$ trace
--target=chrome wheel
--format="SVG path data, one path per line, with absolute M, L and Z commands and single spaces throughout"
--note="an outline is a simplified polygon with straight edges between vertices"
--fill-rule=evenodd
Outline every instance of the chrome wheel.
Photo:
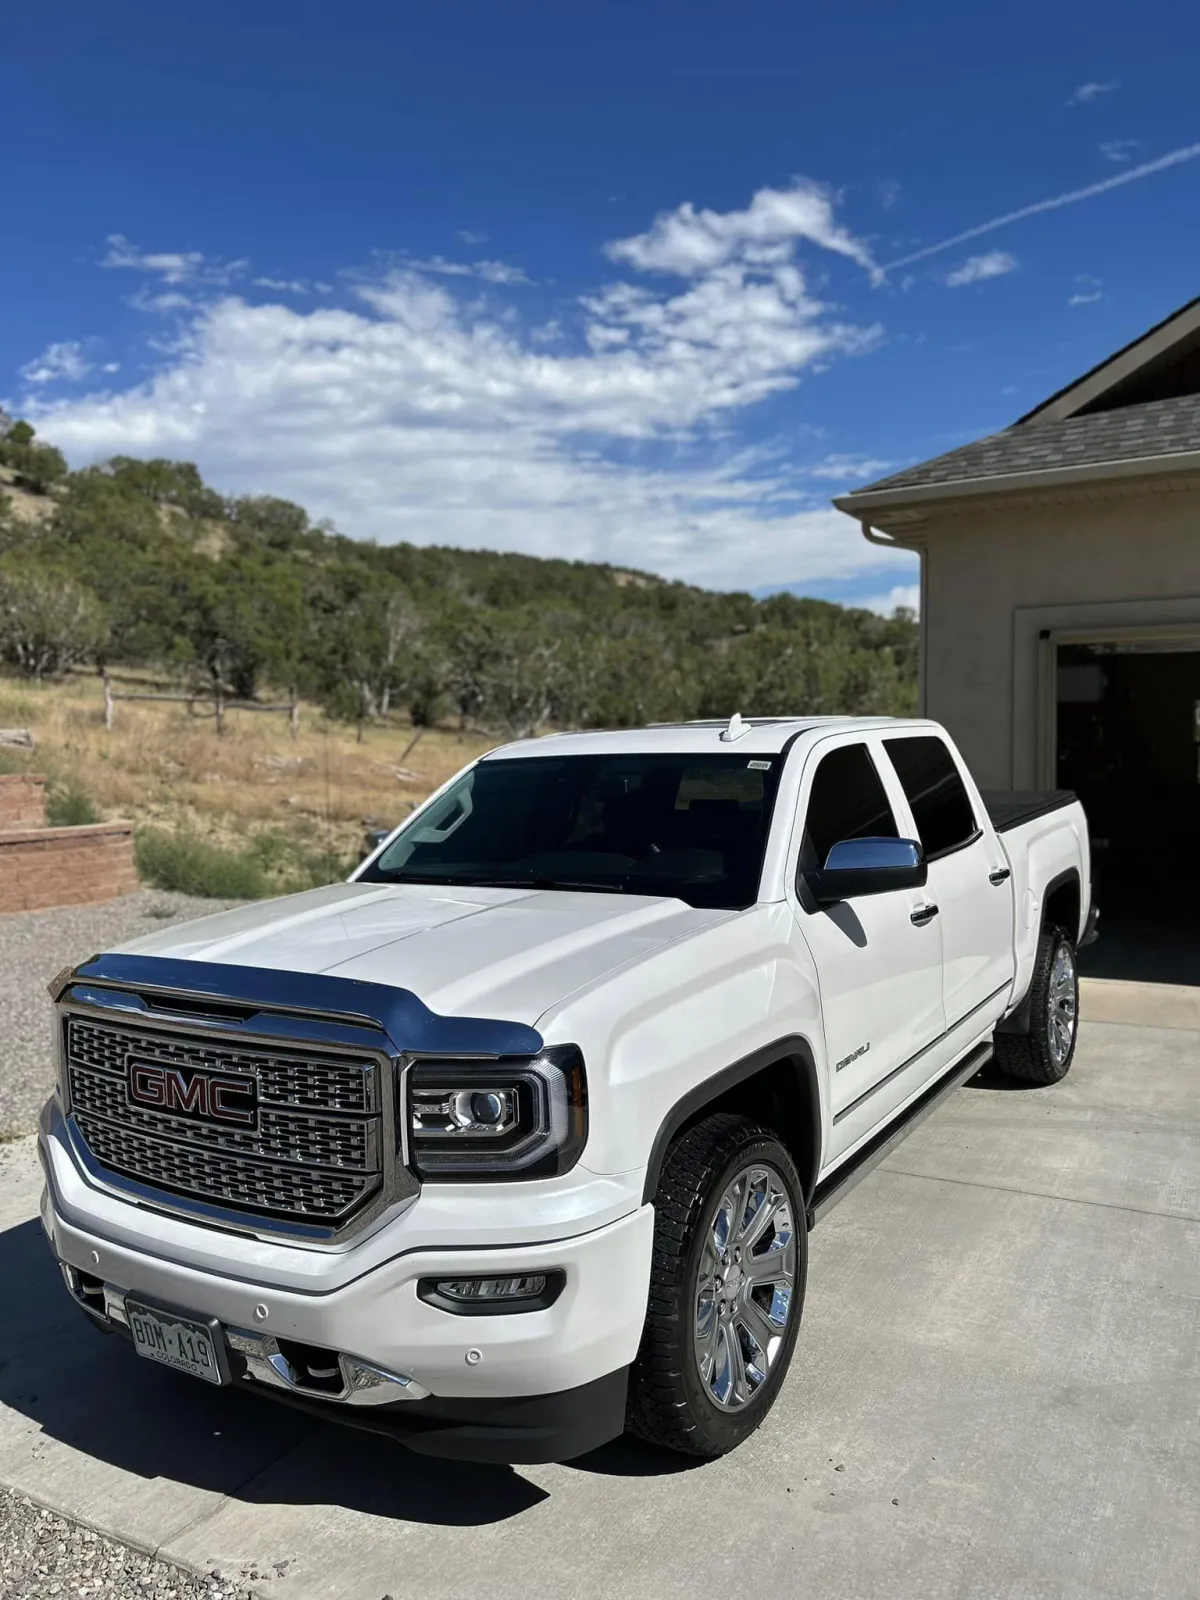
M 1070 945 L 1064 942 L 1057 947 L 1050 975 L 1048 1000 L 1047 1037 L 1048 1048 L 1055 1065 L 1061 1067 L 1070 1055 L 1077 1021 L 1078 985 L 1074 954 Z
M 742 1169 L 725 1188 L 702 1249 L 695 1298 L 695 1355 L 702 1383 L 713 1402 L 724 1410 L 736 1410 L 746 1405 L 764 1384 L 783 1345 L 791 1310 L 797 1270 L 797 1254 L 792 1207 L 779 1172 L 758 1162 Z

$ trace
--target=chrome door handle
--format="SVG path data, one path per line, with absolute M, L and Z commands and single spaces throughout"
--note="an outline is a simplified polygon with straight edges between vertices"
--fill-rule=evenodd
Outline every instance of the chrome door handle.
M 935 904 L 930 903 L 913 911 L 910 916 L 910 920 L 914 925 L 923 926 L 939 914 L 939 907 Z
M 1006 867 L 993 870 L 989 875 L 989 882 L 994 886 L 998 886 L 1005 882 L 1011 875 L 1011 869 Z

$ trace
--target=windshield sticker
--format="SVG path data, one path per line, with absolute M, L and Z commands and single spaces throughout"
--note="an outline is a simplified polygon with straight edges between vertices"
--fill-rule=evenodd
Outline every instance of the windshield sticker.
M 750 770 L 765 771 L 770 771 L 772 764 L 770 761 L 760 760 L 751 760 L 746 764 Z

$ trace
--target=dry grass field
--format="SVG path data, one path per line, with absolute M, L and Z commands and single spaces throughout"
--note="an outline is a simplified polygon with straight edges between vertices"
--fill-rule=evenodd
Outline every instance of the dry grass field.
M 0 749 L 6 767 L 46 773 L 59 790 L 89 799 L 100 819 L 129 818 L 142 829 L 183 835 L 234 854 L 250 851 L 279 887 L 292 881 L 299 864 L 314 877 L 338 877 L 360 853 L 365 826 L 392 826 L 455 771 L 497 741 L 444 729 L 417 730 L 405 724 L 365 728 L 360 743 L 353 728 L 327 721 L 315 708 L 301 707 L 299 738 L 290 738 L 287 715 L 229 710 L 220 736 L 211 717 L 192 716 L 182 703 L 117 702 L 112 730 L 105 729 L 103 685 L 95 675 L 77 675 L 54 685 L 0 677 L 0 727 L 28 727 L 36 740 L 35 751 Z

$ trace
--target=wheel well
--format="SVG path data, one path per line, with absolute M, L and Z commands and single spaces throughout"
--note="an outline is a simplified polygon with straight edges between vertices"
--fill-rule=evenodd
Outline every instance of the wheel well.
M 774 1129 L 795 1161 L 803 1186 L 806 1207 L 811 1203 L 820 1163 L 820 1104 L 814 1059 L 806 1042 L 796 1038 L 752 1057 L 703 1084 L 683 1099 L 658 1132 L 647 1171 L 644 1198 L 653 1200 L 666 1151 L 676 1138 L 703 1118 L 717 1112 L 739 1112 Z
M 1061 926 L 1069 933 L 1073 942 L 1078 940 L 1080 934 L 1081 914 L 1081 892 L 1078 874 L 1072 870 L 1052 881 L 1044 900 L 1042 926 Z

